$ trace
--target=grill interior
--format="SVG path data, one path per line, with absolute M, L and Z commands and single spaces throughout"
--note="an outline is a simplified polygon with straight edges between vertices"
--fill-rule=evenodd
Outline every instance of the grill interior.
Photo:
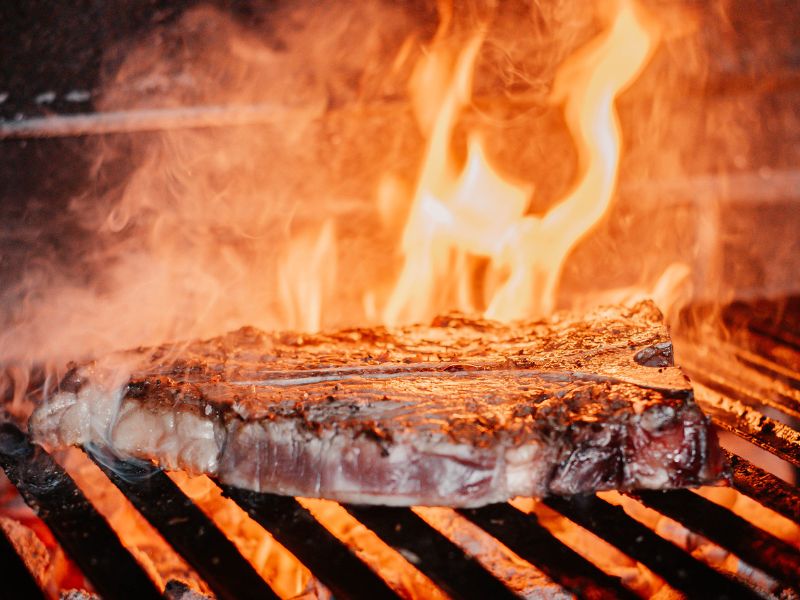
M 145 3 L 71 3 L 36 2 L 0 21 L 13 41 L 0 56 L 7 86 L 0 90 L 0 137 L 3 141 L 1 210 L 5 223 L 0 271 L 8 283 L 33 245 L 66 257 L 58 270 L 73 269 L 81 237 L 72 224 L 42 228 L 46 235 L 32 235 L 16 223 L 60 223 L 72 197 L 87 188 L 93 153 L 89 134 L 156 131 L 180 117 L 180 127 L 227 126 L 287 120 L 267 105 L 229 111 L 191 110 L 96 115 L 102 57 L 107 46 L 177 19 L 196 0 Z M 721 239 L 744 239 L 747 252 L 725 252 L 723 270 L 735 289 L 775 289 L 769 276 L 751 283 L 733 263 L 783 261 L 789 274 L 796 263 L 797 131 L 794 109 L 798 87 L 798 58 L 792 3 L 735 0 L 728 3 L 738 37 L 729 49 L 719 44 L 720 32 L 706 31 L 713 51 L 706 93 L 721 116 L 731 97 L 751 110 L 737 110 L 754 139 L 742 172 L 731 177 L 730 196 L 737 201 L 716 224 Z M 730 452 L 733 489 L 800 526 L 800 491 L 796 486 L 800 469 L 800 297 L 731 304 L 720 315 L 726 333 L 715 331 L 702 339 L 677 340 L 679 362 L 693 379 L 697 401 L 725 436 Z M 545 505 L 645 566 L 687 597 L 798 597 L 800 593 L 800 550 L 734 513 L 690 491 L 644 492 L 634 499 L 727 550 L 771 580 L 769 592 L 743 577 L 732 578 L 699 560 L 600 495 L 545 499 Z M 98 594 L 106 598 L 200 598 L 177 581 L 158 588 L 143 565 L 61 465 L 11 422 L 0 424 L 0 468 Z M 226 533 L 167 474 L 147 464 L 121 461 L 97 448 L 82 450 L 219 598 L 278 598 L 278 594 L 247 560 Z M 330 532 L 300 500 L 221 486 L 221 490 L 286 548 L 337 598 L 402 598 L 387 573 L 374 570 L 351 545 Z M 344 506 L 346 510 L 451 598 L 516 598 L 516 592 L 484 560 L 407 508 Z M 609 574 L 560 539 L 536 517 L 508 503 L 457 512 L 526 561 L 522 567 L 552 582 L 541 595 L 551 597 L 625 598 L 638 596 L 618 577 Z M 1 599 L 46 597 L 9 535 L 0 527 Z M 722 151 L 712 169 L 699 160 L 695 179 L 670 187 L 667 195 L 690 199 L 716 194 L 715 179 L 699 175 L 723 170 L 731 157 Z M 718 320 L 716 307 L 695 307 L 682 316 L 687 331 L 705 332 L 699 324 Z M 769 471 L 741 445 L 762 449 L 761 456 L 780 461 L 788 482 Z M 235 11 L 242 21 L 252 20 L 252 2 L 228 3 L 212 2 Z M 697 111 L 693 97 L 681 114 Z M 622 193 L 638 197 L 640 189 L 629 188 Z M 731 126 L 720 118 L 712 130 Z M 114 188 L 115 178 L 100 184 Z M 670 221 L 669 236 L 677 229 Z
M 769 593 L 741 577 L 730 577 L 699 560 L 600 496 L 545 498 L 544 504 L 597 536 L 660 576 L 673 588 L 691 597 L 795 597 L 800 589 L 800 550 L 720 505 L 688 490 L 631 494 L 636 500 L 728 551 L 772 580 Z M 695 382 L 698 401 L 720 429 L 770 452 L 795 469 L 800 469 L 800 433 L 797 428 L 798 357 L 800 333 L 792 309 L 782 315 L 778 308 L 794 306 L 795 298 L 778 304 L 732 305 L 722 314 L 724 323 L 741 325 L 737 339 L 728 339 L 730 354 L 703 357 L 699 350 L 686 352 L 686 365 Z M 0 426 L 0 465 L 27 504 L 31 506 L 101 596 L 109 598 L 162 597 L 163 593 L 64 469 L 12 423 Z M 122 461 L 90 446 L 83 450 L 219 598 L 279 597 L 227 536 L 164 472 L 148 464 Z M 325 528 L 297 499 L 250 492 L 222 485 L 222 491 L 295 556 L 337 598 L 380 598 L 403 597 L 385 576 L 362 561 L 352 547 Z M 429 524 L 413 509 L 344 505 L 345 510 L 395 550 L 451 598 L 516 598 L 515 592 L 489 570 L 479 554 L 474 555 Z M 581 597 L 602 598 L 637 597 L 620 579 L 605 572 L 557 538 L 535 517 L 507 503 L 456 511 L 518 555 L 563 590 Z M 732 488 L 800 525 L 800 493 L 795 486 L 731 452 Z M 0 544 L 6 575 L 4 582 L 31 598 L 44 595 L 4 535 Z M 190 591 L 173 581 L 165 592 L 173 598 Z M 705 346 L 723 351 L 716 341 Z

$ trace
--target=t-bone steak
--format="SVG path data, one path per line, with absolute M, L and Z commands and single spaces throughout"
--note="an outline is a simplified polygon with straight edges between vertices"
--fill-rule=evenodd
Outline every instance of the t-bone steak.
M 115 384 L 105 361 L 74 368 L 62 381 L 57 392 L 32 415 L 31 428 L 37 440 L 49 446 L 102 444 L 120 455 L 152 460 L 163 467 L 207 474 L 226 484 L 257 491 L 368 504 L 476 506 L 520 496 L 581 493 L 612 489 L 663 489 L 717 482 L 724 474 L 723 458 L 709 421 L 694 402 L 691 384 L 672 363 L 672 348 L 660 313 L 651 302 L 625 307 L 600 308 L 582 317 L 561 313 L 549 320 L 505 324 L 455 315 L 436 318 L 430 326 L 349 329 L 327 334 L 267 333 L 249 327 L 212 339 L 132 351 L 119 356 L 137 365 L 129 379 Z

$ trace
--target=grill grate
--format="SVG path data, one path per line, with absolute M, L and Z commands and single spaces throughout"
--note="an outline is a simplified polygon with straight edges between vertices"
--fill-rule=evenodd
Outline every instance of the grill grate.
M 374 506 L 345 506 L 348 512 L 373 531 L 383 540 L 407 557 L 411 557 L 411 562 L 453 598 L 493 598 L 502 599 L 515 597 L 505 586 L 496 579 L 476 560 L 465 553 L 456 545 L 408 508 L 393 508 Z
M 27 503 L 50 529 L 61 545 L 89 578 L 99 593 L 110 598 L 160 598 L 160 592 L 140 565 L 122 544 L 118 536 L 82 493 L 69 475 L 41 448 L 32 444 L 22 432 L 9 422 L 0 425 L 0 465 Z
M 694 560 L 689 554 L 657 535 L 653 531 L 627 515 L 621 507 L 614 506 L 595 496 L 573 498 L 551 498 L 546 501 L 547 505 L 608 542 L 629 556 L 645 565 L 675 588 L 685 593 L 690 597 L 719 598 L 756 598 L 758 595 L 699 561 Z
M 161 534 L 164 538 L 198 573 L 220 599 L 233 599 L 253 596 L 267 600 L 279 598 L 225 535 L 178 487 L 164 472 L 145 463 L 121 461 L 92 448 L 87 453 L 114 484 L 120 489 L 136 508 Z
M 746 562 L 771 574 L 788 585 L 800 589 L 800 552 L 785 542 L 756 527 L 737 515 L 687 490 L 677 490 L 669 494 L 647 491 L 641 492 L 636 495 L 644 504 L 673 519 L 724 547 L 730 550 Z
M 0 427 L 0 463 L 23 497 L 36 511 L 100 593 L 109 598 L 143 598 L 160 596 L 147 575 L 67 474 L 44 450 L 34 445 L 11 424 Z M 199 574 L 219 598 L 273 598 L 278 597 L 208 517 L 160 470 L 147 464 L 118 461 L 89 448 L 88 453 L 126 497 Z M 303 562 L 338 598 L 397 598 L 397 594 L 293 498 L 248 492 L 225 486 L 222 490 Z M 717 572 L 599 497 L 549 498 L 544 503 L 650 568 L 675 588 L 692 597 L 760 597 L 746 585 Z M 413 564 L 453 598 L 510 598 L 514 594 L 474 559 L 407 508 L 345 506 L 351 514 L 404 556 L 414 556 Z M 544 572 L 555 582 L 582 597 L 603 598 L 636 597 L 614 577 L 610 576 L 560 542 L 532 516 L 504 504 L 458 512 Z M 800 552 L 723 508 L 689 491 L 637 493 L 639 501 L 705 536 L 791 588 L 800 590 Z M 733 454 L 734 488 L 798 522 L 800 496 L 794 488 Z M 2 560 L 19 586 L 31 586 L 33 580 L 19 561 Z M 1 537 L 0 552 L 13 554 L 7 539 Z
M 339 597 L 370 598 L 395 598 L 396 594 L 372 571 L 354 555 L 348 547 L 326 529 L 294 498 L 265 494 L 258 494 L 225 486 L 224 492 L 249 513 L 252 518 L 264 527 L 302 562 Z
M 99 593 L 107 598 L 162 597 L 151 579 L 67 473 L 51 457 L 11 423 L 0 424 L 0 467 Z M 220 598 L 275 598 L 279 597 L 213 521 L 162 471 L 146 463 L 122 461 L 92 446 L 84 451 Z M 222 485 L 222 493 L 247 512 L 339 598 L 397 598 L 399 594 L 350 547 L 331 533 L 297 499 L 246 491 Z M 707 565 L 601 497 L 546 498 L 544 504 L 641 563 L 688 597 L 743 598 L 764 596 L 742 579 L 729 577 Z M 410 509 L 343 505 L 346 511 L 409 561 L 447 595 L 457 599 L 514 597 L 514 592 L 475 557 Z M 723 507 L 687 490 L 628 494 L 632 498 L 702 536 L 774 579 L 781 587 L 773 593 L 795 598 L 800 591 L 800 551 Z M 499 541 L 563 589 L 585 598 L 636 598 L 620 579 L 608 574 L 554 536 L 533 514 L 527 514 L 508 503 L 473 509 L 461 509 L 456 512 Z M 689 356 L 687 363 L 696 384 L 697 400 L 720 428 L 736 434 L 800 469 L 800 436 L 791 410 L 774 413 L 789 400 L 752 402 L 753 391 L 744 387 L 742 371 L 728 379 Z M 733 488 L 800 526 L 800 490 L 735 454 L 730 454 Z M 4 564 L 4 590 L 19 590 L 16 597 L 44 597 L 35 581 L 0 528 L 0 564 Z M 786 344 L 791 332 L 774 333 L 761 321 L 754 329 L 759 350 L 766 358 L 758 361 L 758 377 L 769 373 L 771 355 L 780 357 L 781 385 L 798 380 L 797 374 L 787 374 L 787 357 L 800 356 L 793 345 L 785 352 L 775 352 L 775 344 Z
M 510 505 L 500 504 L 476 509 L 461 510 L 460 513 L 505 544 L 519 555 L 538 567 L 554 580 L 565 588 L 580 594 L 594 598 L 629 598 L 635 596 L 621 584 L 620 580 L 607 574 L 562 543 L 537 521 L 536 516 L 526 515 Z

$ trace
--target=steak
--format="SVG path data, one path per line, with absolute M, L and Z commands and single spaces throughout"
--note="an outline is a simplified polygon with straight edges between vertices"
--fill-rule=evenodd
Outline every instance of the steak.
M 49 446 L 101 444 L 124 456 L 151 460 L 166 468 L 208 474 L 224 483 L 256 491 L 372 504 L 476 506 L 520 496 L 581 493 L 609 489 L 663 489 L 717 482 L 724 474 L 723 458 L 710 423 L 695 404 L 690 383 L 672 363 L 672 348 L 660 313 L 651 302 L 628 307 L 600 308 L 582 318 L 562 313 L 549 320 L 503 324 L 455 314 L 435 319 L 431 325 L 396 328 L 349 329 L 324 334 L 266 333 L 249 327 L 212 339 L 131 351 L 115 357 L 136 367 L 120 385 L 106 361 L 76 367 L 61 381 L 60 388 L 31 418 L 31 429 L 37 440 Z

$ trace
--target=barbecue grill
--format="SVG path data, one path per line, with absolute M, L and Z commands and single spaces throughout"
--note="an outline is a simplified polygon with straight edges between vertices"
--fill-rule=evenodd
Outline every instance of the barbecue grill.
M 740 303 L 727 308 L 725 319 L 745 324 L 742 346 L 736 346 L 730 359 L 740 364 L 733 379 L 690 359 L 686 365 L 695 382 L 698 401 L 719 428 L 771 453 L 796 469 L 800 468 L 800 434 L 790 426 L 797 418 L 780 387 L 789 380 L 796 384 L 800 375 L 786 359 L 777 364 L 771 356 L 796 357 L 800 328 L 773 318 L 779 306 L 765 302 L 752 307 Z M 161 597 L 145 571 L 63 468 L 10 422 L 0 428 L 0 464 L 23 498 L 36 512 L 102 597 Z M 83 450 L 220 598 L 278 597 L 226 536 L 164 472 L 148 464 L 121 460 L 92 447 Z M 603 498 L 595 496 L 545 498 L 546 505 L 651 569 L 672 587 L 690 597 L 757 597 L 764 592 L 742 578 L 731 578 L 695 558 Z M 399 596 L 381 575 L 359 559 L 353 549 L 331 533 L 296 499 L 221 486 L 224 495 L 232 499 L 302 562 L 338 598 L 390 598 Z M 453 598 L 512 598 L 515 594 L 480 561 L 408 508 L 345 505 L 345 509 Z M 789 598 L 800 591 L 800 550 L 719 505 L 687 490 L 632 494 L 638 501 L 725 549 L 778 583 L 770 594 Z M 457 512 L 498 540 L 563 589 L 580 597 L 603 598 L 636 597 L 618 578 L 606 573 L 557 538 L 533 516 L 509 504 L 499 504 L 476 509 L 461 509 Z M 800 492 L 795 486 L 731 452 L 732 488 L 800 525 Z M 2 538 L 6 591 L 14 587 L 32 598 L 42 594 L 8 539 Z M 777 389 L 764 390 L 747 381 L 764 376 L 771 368 Z M 173 583 L 168 593 L 183 589 Z
M 137 140 L 166 129 L 262 127 L 318 116 L 318 107 L 298 109 L 257 101 L 242 106 L 191 105 L 99 111 L 94 104 L 101 87 L 101 58 L 109 47 L 134 40 L 151 29 L 175 23 L 194 0 L 169 3 L 155 0 L 145 3 L 71 3 L 82 10 L 45 2 L 0 19 L 1 31 L 22 30 L 25 43 L 9 44 L 0 55 L 5 81 L 0 86 L 0 141 L 4 155 L 0 170 L 0 216 L 9 223 L 41 223 L 60 218 L 73 198 L 91 185 L 100 196 L 131 174 L 125 170 L 91 180 L 96 140 L 107 138 L 125 163 L 126 134 Z M 695 305 L 683 312 L 674 333 L 677 361 L 692 379 L 698 404 L 722 433 L 732 470 L 731 487 L 800 527 L 800 297 L 783 297 L 735 302 L 724 307 Z M 690 598 L 800 597 L 800 549 L 742 516 L 690 490 L 630 493 L 625 495 L 737 557 L 757 578 L 724 573 L 671 541 L 603 495 L 545 498 L 541 503 L 649 569 L 674 589 Z M 733 238 L 737 228 L 750 228 L 758 210 L 769 212 L 768 225 L 744 236 L 766 256 L 796 242 L 795 219 L 785 219 L 784 203 L 797 203 L 798 176 L 793 159 L 797 135 L 780 120 L 781 108 L 797 102 L 797 49 L 791 27 L 792 6 L 772 1 L 763 5 L 785 46 L 763 53 L 761 22 L 755 19 L 746 37 L 743 64 L 729 64 L 725 52 L 711 68 L 706 92 L 720 99 L 733 94 L 771 125 L 754 134 L 753 151 L 775 167 L 764 176 L 755 170 L 738 175 L 729 196 L 748 208 L 738 216 L 735 210 L 712 223 L 719 238 Z M 105 598 L 198 598 L 194 591 L 176 580 L 159 589 L 145 567 L 57 459 L 31 441 L 23 426 L 0 415 L 0 469 L 98 594 Z M 237 548 L 223 526 L 211 519 L 168 474 L 146 463 L 123 460 L 96 446 L 81 450 L 119 490 L 218 598 L 278 598 L 278 594 Z M 219 489 L 290 552 L 336 598 L 402 598 L 389 573 L 365 561 L 354 543 L 334 534 L 299 499 L 252 492 L 218 484 Z M 416 509 L 347 505 L 342 508 L 451 598 L 517 598 L 518 590 L 491 568 L 483 555 L 427 522 Z M 521 568 L 543 583 L 542 595 L 596 598 L 638 597 L 622 579 L 606 571 L 558 536 L 536 515 L 511 502 L 456 512 L 519 557 Z M 83 229 L 60 222 L 40 236 L 12 227 L 0 237 L 0 276 L 16 281 L 20 270 L 36 265 L 20 249 L 60 255 L 55 269 L 72 269 L 71 260 L 87 246 Z M 46 598 L 13 534 L 0 528 L 1 598 Z M 679 197 L 674 209 L 700 230 L 710 219 L 694 198 L 682 204 L 683 196 L 713 196 L 720 188 L 715 178 L 701 176 L 677 182 L 666 194 Z M 732 275 L 731 288 L 768 295 L 783 282 L 767 273 L 753 284 L 728 264 L 742 256 L 730 251 L 718 267 Z M 255 2 L 219 3 L 244 23 L 261 13 Z M 335 96 L 327 110 L 333 119 L 348 118 L 348 104 Z M 403 103 L 392 97 L 375 102 L 380 118 Z M 706 321 L 721 324 L 724 331 L 692 338 Z M 735 0 L 741 14 L 754 15 L 762 4 Z M 648 190 L 621 182 L 620 196 L 630 198 Z M 409 9 L 433 18 L 432 3 L 412 2 Z M 800 256 L 789 251 L 785 257 L 790 272 Z M 19 195 L 35 199 L 21 208 Z M 34 59 L 39 70 L 31 76 L 29 67 Z M 112 53 L 111 64 L 122 61 Z

